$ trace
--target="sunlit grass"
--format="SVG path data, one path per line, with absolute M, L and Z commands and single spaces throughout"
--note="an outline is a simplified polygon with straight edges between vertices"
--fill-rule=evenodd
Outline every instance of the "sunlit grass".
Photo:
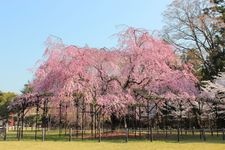
M 142 141 L 136 142 L 134 141 L 126 143 L 120 142 L 122 143 L 116 142 L 102 142 L 100 143 L 92 141 L 78 142 L 54 142 L 50 141 L 46 142 L 22 141 L 9 141 L 7 142 L 0 142 L 0 149 L 9 150 L 71 150 L 73 149 L 86 150 L 136 150 L 142 149 L 143 150 L 148 150 L 146 149 L 155 150 L 224 150 L 225 148 L 225 144 L 213 143 L 204 143 L 200 142 L 196 143 L 180 143 L 164 142 L 160 141 L 150 142 Z

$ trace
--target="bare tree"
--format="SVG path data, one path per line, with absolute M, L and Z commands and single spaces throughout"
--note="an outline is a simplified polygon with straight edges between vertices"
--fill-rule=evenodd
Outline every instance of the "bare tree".
M 216 46 L 215 37 L 218 32 L 216 28 L 214 27 L 217 21 L 212 15 L 208 15 L 208 9 L 212 4 L 207 0 L 174 0 L 168 7 L 164 14 L 164 18 L 166 25 L 164 26 L 163 33 L 164 38 L 170 43 L 174 45 L 178 50 L 182 52 L 186 52 L 190 50 L 195 50 L 196 52 L 194 53 L 198 59 L 202 61 L 202 67 L 210 74 L 210 62 L 207 61 L 207 57 L 216 50 Z

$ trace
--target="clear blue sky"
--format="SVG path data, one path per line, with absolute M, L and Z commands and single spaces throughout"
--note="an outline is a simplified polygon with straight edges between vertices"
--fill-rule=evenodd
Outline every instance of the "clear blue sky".
M 36 61 L 41 58 L 45 48 L 44 42 L 49 35 L 54 35 L 63 39 L 64 43 L 82 46 L 86 44 L 92 47 L 110 47 L 115 46 L 115 39 L 111 36 L 121 30 L 118 26 L 124 25 L 151 30 L 160 30 L 163 24 L 162 21 L 162 13 L 171 0 L 78 0 L 0 0 L 0 81 L 0 91 L 11 91 L 19 93 L 23 86 L 28 80 L 32 80 L 32 73 L 27 70 L 33 67 Z

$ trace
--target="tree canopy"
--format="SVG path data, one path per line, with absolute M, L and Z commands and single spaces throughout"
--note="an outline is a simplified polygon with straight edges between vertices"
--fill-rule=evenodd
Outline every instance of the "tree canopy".
M 194 98 L 198 93 L 197 85 L 198 81 L 192 73 L 192 65 L 182 63 L 178 55 L 173 51 L 173 47 L 162 40 L 152 37 L 147 31 L 130 28 L 119 34 L 119 47 L 114 49 L 99 49 L 87 47 L 80 48 L 72 45 L 68 46 L 63 44 L 60 40 L 53 41 L 52 38 L 49 42 L 44 57 L 35 73 L 34 79 L 30 84 L 34 93 L 52 93 L 54 96 L 54 103 L 58 102 L 62 99 L 72 100 L 75 93 L 82 93 L 87 103 L 91 103 L 94 101 L 103 108 L 106 113 L 116 112 L 121 113 L 129 105 L 137 103 L 137 96 L 153 97 L 173 99 L 180 98 Z M 144 91 L 142 95 L 138 91 Z
M 8 119 L 10 114 L 8 113 L 10 113 L 8 109 L 8 107 L 13 100 L 16 96 L 16 94 L 12 92 L 0 92 L 0 119 Z

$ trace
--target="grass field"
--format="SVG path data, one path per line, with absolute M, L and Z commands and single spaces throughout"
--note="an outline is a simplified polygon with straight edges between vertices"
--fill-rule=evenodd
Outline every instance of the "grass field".
M 204 143 L 200 142 L 192 143 L 176 143 L 157 141 L 151 143 L 149 142 L 144 141 L 140 142 L 134 142 L 134 141 L 126 143 L 110 142 L 103 142 L 99 143 L 91 141 L 80 142 L 55 142 L 49 141 L 45 142 L 25 141 L 10 141 L 8 142 L 0 142 L 0 149 L 3 150 L 76 150 L 74 149 L 81 150 L 149 150 L 201 150 L 225 150 L 225 144 L 219 143 Z
M 39 130 L 38 135 L 38 140 L 34 142 L 34 132 L 29 130 L 24 132 L 24 138 L 17 142 L 16 133 L 13 131 L 8 132 L 7 141 L 0 140 L 0 150 L 140 150 L 181 150 L 225 150 L 225 141 L 222 140 L 220 134 L 217 138 L 217 135 L 211 136 L 207 133 L 207 140 L 203 141 L 199 139 L 199 135 L 191 136 L 191 134 L 184 136 L 178 144 L 176 139 L 176 135 L 171 135 L 171 137 L 167 139 L 163 139 L 159 140 L 155 139 L 152 143 L 146 139 L 129 139 L 129 143 L 125 143 L 124 138 L 110 139 L 105 139 L 103 138 L 100 144 L 97 139 L 89 140 L 91 139 L 86 139 L 83 141 L 80 139 L 73 138 L 71 142 L 68 141 L 68 136 L 63 135 L 59 137 L 58 132 L 56 131 L 49 131 L 46 137 L 46 141 L 42 142 L 41 133 Z

